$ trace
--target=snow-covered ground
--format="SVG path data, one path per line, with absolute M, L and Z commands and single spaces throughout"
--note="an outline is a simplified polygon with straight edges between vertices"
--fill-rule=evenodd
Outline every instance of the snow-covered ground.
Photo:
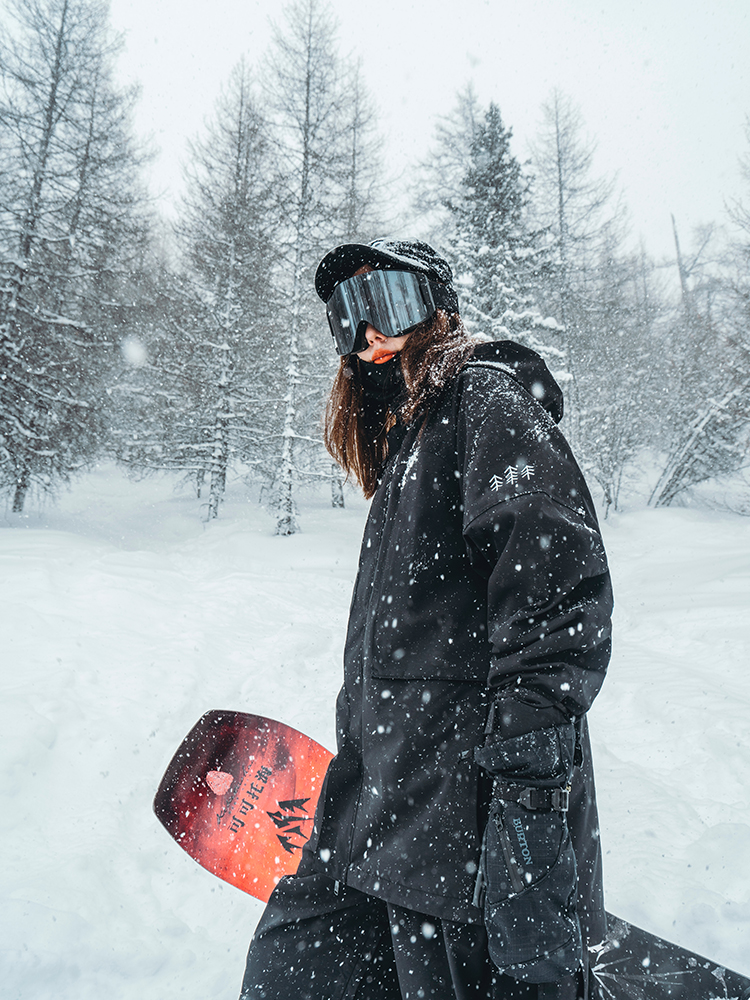
M 109 467 L 83 478 L 55 507 L 0 517 L 1 786 L 0 995 L 13 1000 L 236 999 L 247 945 L 262 905 L 202 870 L 172 842 L 150 811 L 156 785 L 177 744 L 201 714 L 212 707 L 247 710 L 280 718 L 333 746 L 333 715 L 346 617 L 366 505 L 352 495 L 347 510 L 331 510 L 323 496 L 303 501 L 301 535 L 276 539 L 270 518 L 236 484 L 218 522 L 205 526 L 194 496 L 174 493 L 165 478 L 133 485 Z M 609 678 L 592 714 L 609 910 L 749 975 L 750 967 L 750 518 L 668 508 L 615 516 L 604 527 L 616 588 L 616 648 Z

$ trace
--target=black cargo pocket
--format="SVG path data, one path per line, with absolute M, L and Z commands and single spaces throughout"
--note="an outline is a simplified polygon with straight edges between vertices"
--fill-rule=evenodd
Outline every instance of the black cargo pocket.
M 481 874 L 484 890 L 484 911 L 490 955 L 496 967 L 516 978 L 532 982 L 554 982 L 575 973 L 580 966 L 582 953 L 581 932 L 576 910 L 577 878 L 576 865 L 565 814 L 552 810 L 532 812 L 522 806 L 493 798 L 482 849 Z
M 489 667 L 488 663 L 483 662 L 481 666 L 463 662 L 457 664 L 440 661 L 431 661 L 422 657 L 411 659 L 382 658 L 372 657 L 369 662 L 371 675 L 378 679 L 444 681 L 485 685 Z

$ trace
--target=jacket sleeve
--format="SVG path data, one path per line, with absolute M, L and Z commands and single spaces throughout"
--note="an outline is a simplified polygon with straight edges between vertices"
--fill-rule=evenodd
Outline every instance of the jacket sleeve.
M 508 375 L 480 370 L 467 379 L 459 410 L 457 448 L 463 507 L 463 534 L 472 569 L 486 579 L 488 636 L 492 646 L 488 685 L 495 691 L 495 727 L 502 735 L 511 736 L 564 722 L 586 713 L 600 687 L 609 661 L 612 596 L 606 558 L 591 498 L 581 473 L 561 432 L 537 401 Z

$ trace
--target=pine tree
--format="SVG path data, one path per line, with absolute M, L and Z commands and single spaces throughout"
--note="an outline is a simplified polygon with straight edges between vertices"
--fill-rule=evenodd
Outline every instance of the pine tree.
M 554 320 L 544 318 L 536 305 L 535 290 L 547 265 L 545 248 L 540 233 L 529 226 L 527 213 L 528 183 L 511 149 L 512 130 L 505 128 L 498 106 L 491 102 L 482 119 L 475 123 L 464 173 L 457 188 L 443 198 L 449 221 L 446 232 L 449 255 L 454 262 L 464 318 L 469 329 L 496 339 L 512 338 L 542 352 L 558 371 L 564 367 L 564 354 L 555 343 L 557 326 Z
M 335 48 L 336 27 L 329 8 L 320 0 L 294 0 L 284 11 L 285 30 L 277 29 L 267 64 L 267 105 L 270 112 L 279 166 L 277 182 L 285 257 L 282 287 L 286 304 L 282 314 L 287 333 L 282 365 L 286 373 L 283 425 L 274 491 L 278 535 L 292 534 L 299 529 L 293 488 L 299 480 L 330 477 L 330 467 L 318 433 L 324 388 L 330 383 L 335 359 L 324 331 L 323 315 L 313 290 L 314 270 L 323 253 L 350 234 L 353 225 L 361 229 L 373 188 L 360 182 L 367 161 L 355 152 L 364 135 L 362 113 L 358 111 Z
M 709 254 L 713 228 L 701 227 L 696 231 L 693 248 L 686 255 L 681 248 L 677 226 L 673 219 L 677 270 L 680 280 L 680 303 L 673 320 L 668 351 L 661 372 L 666 387 L 661 413 L 659 445 L 663 456 L 663 468 L 649 500 L 654 506 L 666 506 L 691 487 L 712 478 L 734 472 L 747 464 L 750 447 L 750 420 L 746 403 L 750 382 L 750 340 L 747 335 L 747 278 L 741 262 L 736 281 L 718 269 L 718 260 Z M 733 250 L 743 260 L 742 243 Z
M 166 324 L 152 347 L 153 364 L 135 382 L 148 378 L 157 390 L 150 396 L 158 405 L 148 421 L 138 420 L 122 446 L 122 455 L 140 467 L 181 469 L 200 487 L 208 480 L 207 517 L 217 517 L 231 464 L 238 461 L 257 475 L 267 474 L 279 432 L 281 378 L 276 357 L 278 304 L 275 289 L 277 258 L 274 185 L 266 125 L 255 101 L 249 71 L 241 63 L 234 72 L 203 137 L 192 144 L 187 176 L 188 184 L 177 233 L 183 264 L 180 278 L 168 280 L 172 300 L 164 314 Z M 134 402 L 144 399 L 133 384 L 131 391 Z
M 272 212 L 274 192 L 266 125 L 253 98 L 248 70 L 240 64 L 206 141 L 194 146 L 190 190 L 181 236 L 188 251 L 189 276 L 202 301 L 203 385 L 210 386 L 206 424 L 211 442 L 210 469 L 209 516 L 215 517 L 222 496 L 231 455 L 256 470 L 269 461 L 268 439 L 276 435 L 281 381 L 276 362 L 277 335 L 275 277 L 278 255 L 276 240 L 277 224 Z M 265 426 L 259 434 L 258 417 Z
M 599 485 L 606 517 L 610 509 L 619 509 L 623 484 L 639 457 L 653 440 L 652 429 L 659 404 L 658 373 L 654 370 L 653 357 L 663 322 L 663 310 L 653 284 L 653 269 L 644 252 L 639 258 L 620 256 L 613 247 L 611 253 L 604 253 L 597 270 L 600 282 L 597 293 L 588 299 L 582 329 L 595 333 L 595 337 L 579 346 L 573 367 L 584 403 L 577 412 L 578 458 L 589 480 Z
M 542 121 L 536 141 L 532 145 L 532 168 L 534 172 L 534 196 L 532 209 L 539 224 L 550 234 L 556 257 L 556 267 L 552 273 L 548 291 L 556 297 L 556 311 L 564 324 L 569 322 L 570 301 L 595 273 L 600 263 L 622 232 L 622 211 L 619 205 L 613 205 L 614 185 L 612 180 L 592 175 L 596 144 L 584 135 L 584 124 L 580 111 L 568 96 L 555 89 L 542 107 Z M 575 331 L 568 333 L 574 341 Z
M 725 268 L 725 285 L 730 301 L 728 328 L 730 343 L 736 354 L 736 367 L 743 372 L 750 372 L 750 114 L 745 121 L 744 130 L 748 148 L 740 163 L 740 171 L 747 190 L 747 200 L 735 200 L 729 207 L 729 220 L 732 232 L 729 259 Z
M 651 357 L 659 334 L 660 314 L 651 266 L 643 253 L 638 257 L 624 251 L 623 209 L 614 199 L 614 182 L 593 175 L 595 144 L 584 135 L 582 115 L 567 96 L 556 90 L 542 107 L 542 125 L 532 149 L 534 196 L 531 209 L 537 224 L 547 231 L 552 261 L 539 290 L 542 303 L 560 320 L 569 365 L 566 428 L 586 473 L 600 485 L 606 510 L 618 506 L 625 471 L 644 447 L 657 402 Z
M 612 254 L 616 252 L 621 236 L 620 209 L 611 207 L 613 182 L 592 175 L 595 143 L 584 135 L 581 112 L 566 95 L 555 89 L 542 107 L 542 121 L 538 137 L 532 145 L 532 166 L 535 182 L 532 211 L 537 222 L 548 233 L 553 264 L 548 270 L 542 289 L 543 300 L 562 325 L 571 375 L 569 424 L 572 437 L 580 447 L 586 447 L 580 424 L 588 387 L 585 373 L 594 344 L 602 335 L 590 325 L 593 318 L 599 323 L 602 311 L 596 299 L 600 292 L 607 294 L 608 288 L 601 281 L 600 267 L 604 266 L 611 273 Z
M 417 165 L 412 191 L 414 215 L 418 221 L 419 230 L 425 233 L 427 238 L 436 245 L 443 245 L 447 239 L 450 216 L 447 208 L 454 200 L 462 184 L 470 157 L 472 142 L 484 114 L 472 86 L 468 86 L 457 94 L 455 107 L 437 120 L 435 127 L 435 139 L 427 157 Z
M 116 89 L 112 81 L 112 62 L 119 46 L 108 35 L 105 7 L 80 0 L 15 0 L 10 6 L 13 23 L 0 42 L 3 95 L 0 101 L 0 155 L 4 169 L 0 183 L 0 268 L 3 274 L 0 307 L 0 352 L 4 377 L 0 386 L 0 487 L 13 494 L 13 510 L 22 511 L 28 489 L 53 490 L 97 456 L 107 436 L 106 383 L 117 354 L 113 322 L 118 289 L 126 279 L 129 257 L 141 251 L 148 234 L 137 177 L 142 160 L 130 138 L 130 115 L 135 93 Z
M 344 155 L 342 165 L 343 195 L 343 224 L 340 231 L 341 242 L 359 242 L 373 239 L 372 234 L 384 230 L 381 208 L 385 195 L 382 177 L 382 141 L 376 129 L 377 117 L 369 94 L 362 80 L 360 63 L 344 67 L 342 90 L 344 101 L 342 110 L 344 135 Z

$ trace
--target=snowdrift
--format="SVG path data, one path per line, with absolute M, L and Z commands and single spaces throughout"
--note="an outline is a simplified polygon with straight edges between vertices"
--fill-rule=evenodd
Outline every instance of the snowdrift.
M 0 725 L 3 853 L 0 881 L 0 977 L 3 997 L 39 1000 L 132 1000 L 195 997 L 234 1000 L 239 992 L 245 952 L 262 904 L 207 874 L 172 843 L 151 812 L 151 798 L 170 755 L 200 714 L 213 707 L 271 714 L 333 748 L 334 701 L 339 686 L 345 625 L 366 505 L 352 495 L 347 510 L 331 510 L 322 498 L 309 497 L 302 509 L 303 532 L 287 539 L 272 536 L 273 520 L 236 489 L 215 523 L 202 524 L 196 498 L 173 493 L 167 479 L 131 484 L 110 468 L 101 468 L 80 482 L 56 507 L 0 519 L 2 718 Z M 619 515 L 604 525 L 616 592 L 615 652 L 609 677 L 591 715 L 604 850 L 608 908 L 621 916 L 750 975 L 750 671 L 750 518 L 691 510 L 659 509 Z

